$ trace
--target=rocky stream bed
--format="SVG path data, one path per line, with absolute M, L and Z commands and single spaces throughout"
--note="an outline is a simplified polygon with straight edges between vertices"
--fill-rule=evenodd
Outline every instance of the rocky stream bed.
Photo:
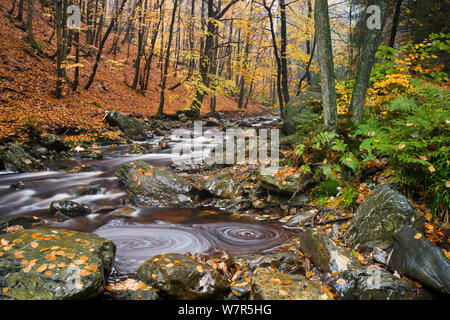
M 177 121 L 148 120 L 143 122 L 116 112 L 112 112 L 105 118 L 109 125 L 118 127 L 122 132 L 117 141 L 103 141 L 103 146 L 85 147 L 70 145 L 56 136 L 43 137 L 33 146 L 10 144 L 0 149 L 0 234 L 0 299 L 109 299 L 142 300 L 171 299 L 286 299 L 309 300 L 348 299 L 447 299 L 450 292 L 450 264 L 441 249 L 417 234 L 423 233 L 425 220 L 407 198 L 390 185 L 372 186 L 372 194 L 362 202 L 352 217 L 343 212 L 332 212 L 306 206 L 309 201 L 307 190 L 316 183 L 308 174 L 287 177 L 287 184 L 280 184 L 274 172 L 258 165 L 173 164 L 171 150 L 176 144 L 190 142 L 174 140 L 169 134 L 176 128 L 193 127 L 193 122 L 182 114 Z M 241 120 L 209 117 L 203 120 L 204 128 L 282 128 L 280 119 L 265 116 Z M 325 215 L 333 220 L 330 234 L 316 227 Z M 203 149 L 213 148 L 213 141 L 204 140 Z M 351 220 L 350 225 L 345 230 L 338 225 Z

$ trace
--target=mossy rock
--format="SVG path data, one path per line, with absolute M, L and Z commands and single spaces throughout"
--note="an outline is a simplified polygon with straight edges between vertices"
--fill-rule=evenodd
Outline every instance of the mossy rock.
M 298 176 L 290 175 L 286 176 L 284 180 L 277 178 L 277 174 L 285 169 L 284 167 L 276 168 L 267 168 L 263 169 L 258 173 L 257 178 L 261 185 L 266 189 L 273 192 L 278 193 L 290 195 L 303 190 L 313 181 L 310 175 L 306 173 L 299 173 Z
M 134 118 L 117 111 L 109 111 L 106 116 L 106 120 L 109 125 L 119 127 L 124 134 L 131 139 L 140 141 L 144 141 L 147 139 L 145 133 L 145 128 L 144 124 L 140 121 Z
M 115 245 L 110 241 L 92 234 L 61 229 L 53 229 L 42 228 L 18 231 L 14 233 L 0 236 L 0 299 L 27 300 L 53 300 L 76 299 L 93 299 L 102 293 L 105 285 L 105 279 L 111 268 L 115 253 Z
M 202 264 L 184 255 L 183 254 L 165 254 L 156 256 L 145 262 L 138 268 L 137 273 L 138 279 L 155 288 L 160 290 L 162 296 L 169 298 L 183 300 L 214 299 L 223 297 L 225 293 L 229 290 L 229 284 L 217 271 L 208 265 Z
M 115 176 L 119 179 L 120 183 L 126 190 L 132 203 L 138 206 L 145 207 L 194 207 L 198 196 L 200 192 L 196 187 L 181 177 L 167 170 L 152 166 L 143 161 L 134 161 L 123 165 L 115 171 Z
M 256 272 L 253 278 L 253 283 L 252 290 L 250 294 L 250 300 L 329 300 L 330 298 L 326 292 L 321 288 L 320 284 L 314 282 L 301 275 L 284 274 L 265 268 L 259 268 Z
M 364 249 L 379 246 L 382 250 L 393 246 L 398 233 L 405 225 L 412 226 L 421 232 L 425 229 L 425 218 L 411 203 L 405 196 L 395 190 L 390 185 L 386 184 L 377 186 L 374 190 L 373 194 L 366 198 L 358 208 L 350 225 L 344 235 L 344 241 L 350 246 L 356 249 L 360 248 Z
M 235 179 L 233 177 L 230 173 L 225 172 L 212 177 L 208 179 L 202 184 L 202 188 L 210 193 L 215 196 L 222 198 L 234 198 L 243 195 L 244 191 L 239 182 Z

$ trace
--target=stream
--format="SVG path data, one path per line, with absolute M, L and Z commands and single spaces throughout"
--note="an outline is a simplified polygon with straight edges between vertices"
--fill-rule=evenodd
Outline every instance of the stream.
M 186 141 L 177 142 L 169 141 L 169 149 L 141 155 L 125 153 L 126 146 L 100 147 L 105 157 L 100 160 L 73 158 L 66 160 L 49 161 L 46 165 L 50 170 L 32 173 L 19 173 L 0 171 L 0 217 L 9 216 L 36 216 L 45 221 L 44 227 L 60 228 L 93 233 L 113 241 L 117 247 L 114 269 L 119 274 L 133 273 L 141 263 L 158 254 L 165 253 L 194 253 L 223 250 L 231 254 L 256 253 L 274 250 L 285 242 L 289 235 L 277 222 L 262 222 L 237 218 L 230 213 L 213 208 L 182 209 L 158 208 L 141 208 L 133 207 L 136 211 L 128 217 L 118 217 L 111 214 L 111 206 L 114 210 L 125 204 L 126 194 L 119 186 L 117 178 L 113 174 L 116 169 L 123 164 L 131 161 L 142 160 L 155 166 L 171 169 L 172 157 L 170 151 L 177 143 L 185 143 Z M 50 203 L 56 200 L 70 200 L 90 206 L 97 213 L 58 222 L 49 210 Z M 76 173 L 64 173 L 68 169 L 83 166 L 83 171 Z M 24 188 L 17 190 L 9 187 L 19 181 L 23 182 Z M 157 137 L 146 142 L 155 145 L 159 143 L 163 137 Z M 202 141 L 205 148 L 211 148 L 211 141 Z M 87 188 L 96 191 L 91 193 L 79 192 Z

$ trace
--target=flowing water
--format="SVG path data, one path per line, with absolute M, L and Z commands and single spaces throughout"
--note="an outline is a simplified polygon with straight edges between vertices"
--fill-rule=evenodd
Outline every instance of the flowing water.
M 152 208 L 135 208 L 136 212 L 129 217 L 117 217 L 109 213 L 98 213 L 63 221 L 56 221 L 49 211 L 50 202 L 57 200 L 71 200 L 85 204 L 93 208 L 95 213 L 100 209 L 117 208 L 123 205 L 126 197 L 113 174 L 114 170 L 124 163 L 136 160 L 143 160 L 153 165 L 168 168 L 172 161 L 170 150 L 140 155 L 124 154 L 125 146 L 102 148 L 106 156 L 101 160 L 84 160 L 75 158 L 67 160 L 53 161 L 46 164 L 51 170 L 33 173 L 0 172 L 0 216 L 37 216 L 46 222 L 45 227 L 63 228 L 94 233 L 113 241 L 117 247 L 115 270 L 123 274 L 134 272 L 140 264 L 155 255 L 162 253 L 195 253 L 213 250 L 224 250 L 231 254 L 242 253 L 254 253 L 273 250 L 287 240 L 288 234 L 277 223 L 250 221 L 237 218 L 225 212 L 209 208 L 187 209 Z M 19 181 L 23 182 L 25 188 L 18 190 L 11 189 L 10 185 Z M 84 166 L 82 172 L 64 174 L 64 170 Z M 79 193 L 81 189 L 94 188 L 96 194 Z M 211 147 L 211 141 L 203 141 L 205 149 Z M 157 138 L 147 142 L 157 144 L 162 138 Z M 173 147 L 174 143 L 168 143 Z

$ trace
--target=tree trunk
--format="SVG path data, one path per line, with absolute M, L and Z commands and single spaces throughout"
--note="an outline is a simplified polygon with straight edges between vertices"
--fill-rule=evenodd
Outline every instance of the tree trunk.
M 382 24 L 380 29 L 375 28 L 371 30 L 367 29 L 367 24 L 365 24 L 365 34 L 359 63 L 356 78 L 353 89 L 352 97 L 350 106 L 350 110 L 353 114 L 352 120 L 357 124 L 361 122 L 363 115 L 363 110 L 370 79 L 371 70 L 375 60 L 375 55 L 381 40 L 384 21 L 388 4 L 388 0 L 374 0 L 369 2 L 380 7 L 381 11 L 381 20 Z
M 86 90 L 88 90 L 92 84 L 95 77 L 100 59 L 101 59 L 102 51 L 107 39 L 113 28 L 127 1 L 128 0 L 122 0 L 122 2 L 119 10 L 115 17 L 112 18 L 107 30 L 106 31 L 100 43 L 96 57 L 95 63 L 92 70 L 91 74 L 84 88 Z
M 317 48 L 320 67 L 321 89 L 322 93 L 324 124 L 331 130 L 335 130 L 337 126 L 337 108 L 335 86 L 334 64 L 333 59 L 331 38 L 330 25 L 327 0 L 316 0 L 314 13 L 317 42 Z
M 167 77 L 168 69 L 170 61 L 171 44 L 173 36 L 173 32 L 174 24 L 176 19 L 176 15 L 178 3 L 178 0 L 174 0 L 171 20 L 169 30 L 169 36 L 167 46 L 165 59 L 164 64 L 164 68 L 161 81 L 160 102 L 160 103 L 157 115 L 160 117 L 163 115 L 165 92 Z
M 286 7 L 285 0 L 279 0 L 280 10 L 280 20 L 281 38 L 280 51 L 281 73 L 282 77 L 281 82 L 283 96 L 284 104 L 285 106 L 289 102 L 290 98 L 289 97 L 289 87 L 288 76 L 287 53 L 287 42 L 286 11 Z
M 400 16 L 402 1 L 403 0 L 397 0 L 395 11 L 394 15 L 392 28 L 390 36 L 389 47 L 394 48 L 395 44 L 395 41 L 398 27 Z
M 28 4 L 27 11 L 27 40 L 30 44 L 32 47 L 37 49 L 37 47 L 33 32 L 33 21 L 34 9 L 34 5 L 33 0 L 27 0 L 27 6 Z

